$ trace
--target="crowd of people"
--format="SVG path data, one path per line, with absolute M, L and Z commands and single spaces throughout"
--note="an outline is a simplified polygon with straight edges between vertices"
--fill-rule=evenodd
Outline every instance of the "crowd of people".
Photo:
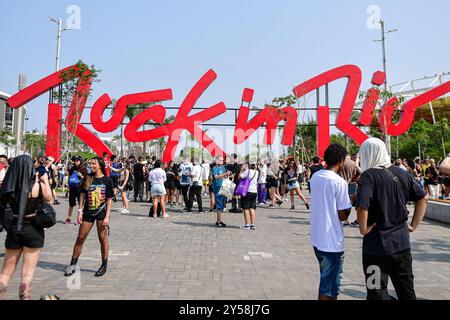
M 167 207 L 181 206 L 186 214 L 191 214 L 196 206 L 198 214 L 208 210 L 215 213 L 215 225 L 219 228 L 227 228 L 222 215 L 230 203 L 229 212 L 243 213 L 243 230 L 256 230 L 256 211 L 258 207 L 279 208 L 289 200 L 291 210 L 295 209 L 296 195 L 311 214 L 311 242 L 320 267 L 319 299 L 337 299 L 344 256 L 343 227 L 349 225 L 348 217 L 352 206 L 357 209 L 357 219 L 351 224 L 358 226 L 363 237 L 363 262 L 366 278 L 370 278 L 367 268 L 375 264 L 381 267 L 381 288 L 367 289 L 369 299 L 387 299 L 387 278 L 391 277 L 399 299 L 415 299 L 408 232 L 414 231 L 423 219 L 427 198 L 447 198 L 450 191 L 450 155 L 438 165 L 433 159 L 419 160 L 396 159 L 392 165 L 382 140 L 370 138 L 362 145 L 359 152 L 350 156 L 343 146 L 334 143 L 326 150 L 324 158 L 314 157 L 310 163 L 302 163 L 290 156 L 285 159 L 262 159 L 239 162 L 236 154 L 232 154 L 225 159 L 219 155 L 213 162 L 196 157 L 165 163 L 155 157 L 121 158 L 108 154 L 88 160 L 78 156 L 73 156 L 70 163 L 55 163 L 54 159 L 41 154 L 34 159 L 26 155 L 11 159 L 0 155 L 0 229 L 7 229 L 6 248 L 3 268 L 0 277 L 0 299 L 4 293 L 22 254 L 24 260 L 19 291 L 21 299 L 29 299 L 31 282 L 44 242 L 45 229 L 33 222 L 38 201 L 59 205 L 56 189 L 65 192 L 70 204 L 64 224 L 79 224 L 78 235 L 74 244 L 71 260 L 65 275 L 69 276 L 74 273 L 86 239 L 95 223 L 101 248 L 102 264 L 94 276 L 101 277 L 107 272 L 109 249 L 109 224 L 113 202 L 122 201 L 122 207 L 119 211 L 123 214 L 130 214 L 129 201 L 149 202 L 149 217 L 169 218 Z M 413 221 L 407 226 L 408 214 L 406 206 L 409 201 L 416 204 Z M 309 189 L 311 204 L 303 193 L 305 189 Z M 204 197 L 209 197 L 209 208 L 204 207 Z M 73 209 L 78 206 L 77 217 L 73 219 Z

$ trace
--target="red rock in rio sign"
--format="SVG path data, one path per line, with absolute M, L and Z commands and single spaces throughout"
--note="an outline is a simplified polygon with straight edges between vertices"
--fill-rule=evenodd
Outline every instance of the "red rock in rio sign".
M 131 142 L 139 142 L 168 137 L 162 161 L 172 160 L 181 135 L 187 129 L 213 156 L 220 155 L 225 156 L 225 152 L 199 127 L 200 124 L 220 115 L 226 111 L 225 103 L 220 102 L 207 109 L 192 115 L 189 114 L 200 97 L 217 77 L 213 70 L 208 70 L 193 87 L 182 103 L 173 122 L 165 125 L 166 108 L 161 104 L 155 104 L 134 117 L 125 128 L 124 137 Z M 369 137 L 350 121 L 360 87 L 362 74 L 359 67 L 352 65 L 344 65 L 321 74 L 293 88 L 294 95 L 299 98 L 320 87 L 346 77 L 348 82 L 336 122 L 336 127 L 360 145 Z M 266 124 L 265 144 L 273 144 L 276 129 L 279 122 L 286 121 L 282 141 L 282 145 L 292 145 L 297 123 L 297 111 L 291 105 L 280 110 L 267 106 L 249 121 L 250 107 L 240 106 L 234 134 L 234 144 L 240 144 L 247 140 L 257 129 Z M 163 89 L 125 95 L 118 100 L 112 116 L 107 120 L 103 121 L 103 113 L 112 100 L 107 94 L 102 95 L 94 104 L 90 115 L 92 126 L 99 132 L 111 132 L 117 129 L 125 118 L 127 106 L 143 103 L 161 103 L 172 99 L 172 89 Z M 406 102 L 403 106 L 400 120 L 396 123 L 392 123 L 392 114 L 398 103 L 397 98 L 392 98 L 378 111 L 378 119 L 380 130 L 386 130 L 387 134 L 394 136 L 402 135 L 411 127 L 416 109 L 450 92 L 450 80 Z M 72 132 L 101 156 L 104 152 L 112 154 L 111 150 L 92 132 L 79 123 L 84 109 L 91 84 L 90 79 L 79 83 L 64 122 L 67 129 Z M 46 77 L 25 88 L 8 99 L 9 107 L 18 108 L 62 83 L 61 73 L 75 67 L 71 66 Z M 58 104 L 49 104 L 48 109 L 46 154 L 56 159 L 60 159 L 60 142 L 62 115 L 62 106 Z M 369 90 L 358 122 L 362 125 L 370 125 L 380 93 L 377 87 L 384 82 L 385 74 L 378 71 L 373 74 L 372 83 L 374 87 Z M 330 131 L 329 106 L 319 106 L 317 110 L 318 153 L 321 158 L 329 144 Z M 252 89 L 245 89 L 241 100 L 250 104 L 254 93 Z M 143 131 L 138 131 L 150 119 L 162 126 Z M 89 77 L 89 70 L 85 74 Z

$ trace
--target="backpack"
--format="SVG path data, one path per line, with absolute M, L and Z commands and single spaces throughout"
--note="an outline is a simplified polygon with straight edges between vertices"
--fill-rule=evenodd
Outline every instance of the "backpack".
M 80 179 L 77 172 L 75 171 L 70 175 L 69 180 L 69 186 L 72 187 L 78 187 L 80 182 Z

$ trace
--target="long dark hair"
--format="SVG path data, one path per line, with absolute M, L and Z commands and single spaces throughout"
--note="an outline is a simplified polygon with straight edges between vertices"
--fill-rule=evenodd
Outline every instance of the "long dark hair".
M 95 176 L 95 172 L 93 172 L 88 176 L 87 176 L 85 180 L 83 185 L 85 190 L 89 190 L 90 187 L 93 181 Z M 98 157 L 94 157 L 90 160 L 97 160 L 97 161 L 99 164 L 101 171 L 105 177 L 106 175 L 106 167 L 103 158 L 96 156 Z
M 298 167 L 297 169 L 297 165 L 295 161 L 291 159 L 290 159 L 288 163 L 288 168 L 290 168 L 292 162 L 293 166 L 293 170 L 296 171 L 297 171 Z
M 102 171 L 103 175 L 106 175 L 106 166 L 103 158 L 96 156 L 98 157 L 94 157 L 90 160 L 97 160 L 100 166 L 101 170 L 101 173 Z

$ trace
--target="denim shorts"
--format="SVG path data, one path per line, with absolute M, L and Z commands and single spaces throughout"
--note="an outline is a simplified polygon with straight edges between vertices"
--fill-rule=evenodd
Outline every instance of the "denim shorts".
M 325 252 L 321 251 L 314 247 L 315 254 L 318 260 L 320 267 L 320 281 L 319 294 L 323 296 L 333 297 L 334 298 L 339 295 L 340 283 L 340 275 L 343 270 L 344 252 L 335 253 L 333 252 Z
M 227 201 L 227 199 L 225 196 L 221 195 L 218 194 L 220 190 L 220 188 L 215 188 L 213 187 L 214 196 L 215 198 L 215 202 L 214 209 L 217 211 L 221 212 L 225 209 Z
M 150 192 L 152 196 L 161 196 L 166 195 L 166 190 L 163 184 L 156 184 L 152 184 L 151 191 L 152 192 Z

